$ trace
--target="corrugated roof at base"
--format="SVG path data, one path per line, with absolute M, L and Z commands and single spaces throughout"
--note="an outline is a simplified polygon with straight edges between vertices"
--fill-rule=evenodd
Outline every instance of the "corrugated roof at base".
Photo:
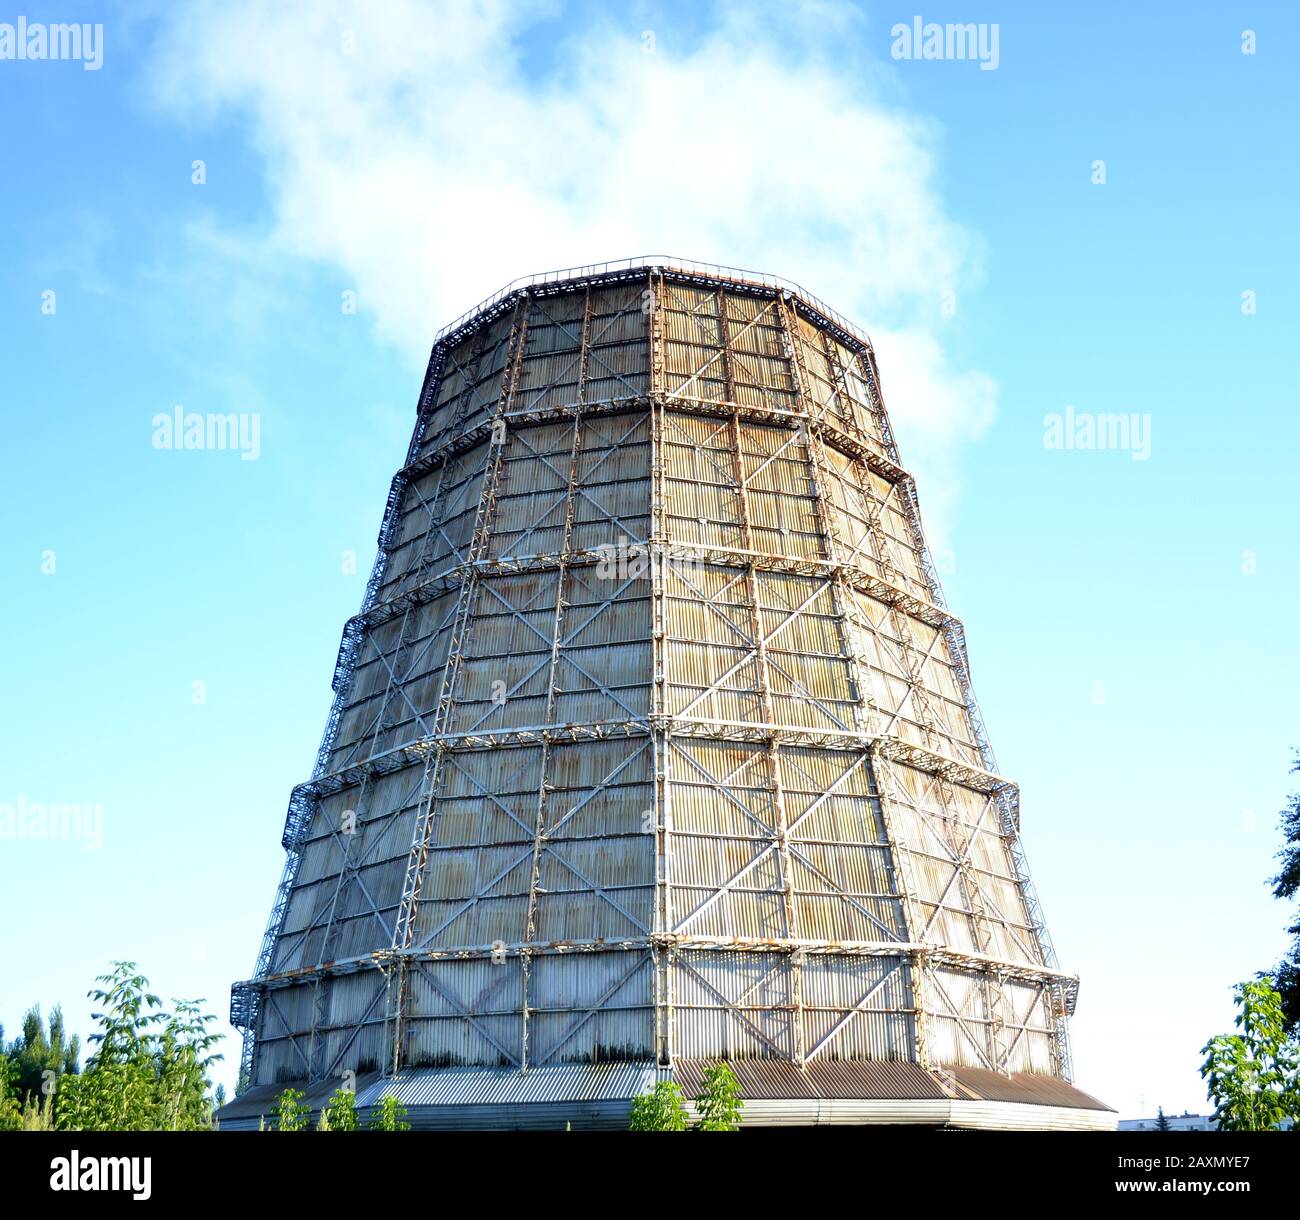
M 222 1123 L 247 1119 L 255 1120 L 264 1115 L 269 1121 L 275 1110 L 277 1099 L 285 1089 L 293 1088 L 303 1092 L 302 1104 L 315 1111 L 325 1104 L 333 1093 L 345 1083 L 342 1078 L 329 1078 L 312 1082 L 301 1080 L 258 1086 L 241 1094 L 220 1109 L 215 1117 Z M 359 1094 L 379 1078 L 376 1071 L 357 1075 L 355 1085 Z
M 745 1101 L 890 1101 L 982 1101 L 1112 1112 L 1107 1105 L 1055 1077 L 1023 1073 L 1007 1075 L 983 1069 L 955 1068 L 941 1077 L 907 1061 L 815 1061 L 801 1068 L 788 1060 L 743 1059 L 730 1062 Z M 392 1094 L 406 1107 L 535 1107 L 629 1102 L 631 1098 L 650 1091 L 658 1080 L 673 1077 L 690 1099 L 702 1091 L 705 1072 L 716 1060 L 678 1060 L 671 1072 L 650 1062 L 618 1062 L 540 1066 L 523 1071 L 514 1068 L 456 1067 L 412 1071 L 390 1079 L 370 1073 L 357 1079 L 357 1107 L 364 1114 Z M 272 1115 L 279 1092 L 288 1086 L 304 1089 L 304 1104 L 317 1111 L 339 1084 L 338 1080 L 260 1086 L 229 1103 L 218 1115 L 224 1125 L 255 1125 L 259 1115 Z M 482 1113 L 483 1125 L 499 1125 L 504 1111 Z M 443 1116 L 455 1123 L 454 1111 Z
M 546 1065 L 523 1070 L 476 1067 L 429 1069 L 376 1080 L 368 1088 L 358 1091 L 357 1107 L 377 1106 L 384 1096 L 395 1095 L 403 1106 L 476 1105 L 624 1100 L 651 1090 L 657 1080 L 669 1074 L 652 1063 L 632 1062 L 611 1062 L 594 1064 Z
M 973 1094 L 974 1099 L 1106 1111 L 1113 1111 L 1111 1107 L 1058 1078 L 1039 1074 L 1017 1073 L 1006 1075 L 991 1070 L 959 1067 L 950 1070 L 961 1090 Z
M 875 1099 L 948 1099 L 950 1095 L 942 1087 L 934 1075 L 912 1062 L 900 1061 L 814 1061 L 801 1068 L 789 1061 L 756 1059 L 733 1060 L 730 1065 L 740 1084 L 742 1098 L 755 1100 L 813 1098 Z M 676 1060 L 673 1076 L 689 1097 L 697 1096 L 702 1088 L 704 1073 L 715 1061 L 697 1060 Z

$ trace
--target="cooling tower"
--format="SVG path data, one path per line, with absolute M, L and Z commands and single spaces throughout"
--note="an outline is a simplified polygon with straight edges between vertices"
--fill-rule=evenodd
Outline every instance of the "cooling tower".
M 286 865 L 253 978 L 233 988 L 232 1022 L 245 1030 L 242 1095 L 222 1114 L 226 1127 L 252 1123 L 290 1083 L 316 1102 L 341 1083 L 358 1088 L 362 1111 L 395 1093 L 417 1127 L 626 1127 L 631 1097 L 672 1078 L 692 1097 L 708 1065 L 726 1059 L 742 1082 L 746 1124 L 901 1123 L 987 1127 L 1113 1128 L 1115 1113 L 1072 1086 L 1067 1036 L 1078 981 L 1057 966 L 1018 844 L 1018 789 L 998 772 L 971 689 L 962 624 L 946 607 L 922 535 L 916 492 L 892 437 L 869 339 L 795 284 L 660 257 L 575 270 L 518 281 L 443 330 L 434 347 L 408 453 L 392 483 L 363 607 L 345 626 L 333 680 L 335 697 L 311 779 L 292 792 L 284 835 Z

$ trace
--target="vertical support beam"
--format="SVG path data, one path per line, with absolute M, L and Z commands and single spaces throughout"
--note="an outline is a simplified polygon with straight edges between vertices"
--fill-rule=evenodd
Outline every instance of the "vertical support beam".
M 787 836 L 787 824 L 779 749 L 774 732 L 775 715 L 771 692 L 771 682 L 756 565 L 752 558 L 744 562 L 743 577 L 753 645 L 762 725 L 768 726 L 764 744 L 768 763 L 769 783 L 775 821 L 774 833 L 782 894 L 782 915 L 784 926 L 778 935 L 795 937 L 797 917 Z M 724 293 L 719 289 L 715 294 L 725 379 L 725 397 L 729 411 L 730 447 L 738 505 L 743 550 L 753 555 L 755 550 L 742 444 L 743 438 L 736 395 L 730 332 Z
M 666 408 L 664 400 L 664 314 L 666 299 L 662 271 L 650 270 L 642 299 L 647 325 L 648 363 L 648 388 L 651 430 L 651 522 L 648 542 L 652 624 L 651 726 L 654 790 L 655 878 L 656 891 L 654 933 L 667 935 L 673 927 L 670 774 L 670 763 L 673 747 L 665 694 L 670 645 L 666 629 L 666 584 L 669 561 L 665 488 L 665 448 Z M 674 1003 L 671 950 L 661 943 L 654 948 L 654 1029 L 656 1060 L 662 1066 L 672 1066 L 674 1049 Z
M 918 943 L 927 922 L 921 909 L 910 847 L 902 833 L 895 815 L 898 799 L 890 764 L 877 743 L 872 746 L 868 762 L 877 808 L 885 833 L 894 876 L 894 887 L 900 896 L 905 936 L 907 942 Z M 914 1010 L 914 1031 L 918 1060 L 922 1067 L 933 1069 L 927 1026 L 929 985 L 927 959 L 922 949 L 912 954 L 911 969 Z
M 826 455 L 826 445 L 821 425 L 813 416 L 810 381 L 799 351 L 799 337 L 796 332 L 797 317 L 787 296 L 778 300 L 786 340 L 785 344 L 797 392 L 800 415 L 799 430 L 806 448 L 806 460 L 814 494 L 816 519 L 826 557 L 835 567 L 830 584 L 834 613 L 838 622 L 842 654 L 851 662 L 855 704 L 854 709 L 855 728 L 866 737 L 875 735 L 871 697 L 865 677 L 865 658 L 850 610 L 851 594 L 846 586 L 843 567 L 848 552 L 839 532 L 829 494 L 832 477 Z
M 922 949 L 911 954 L 910 968 L 912 988 L 914 1033 L 917 1062 L 922 1068 L 934 1072 L 942 1067 L 937 1058 L 930 1036 L 930 1018 L 936 1009 L 930 998 L 932 987 L 930 976 L 930 964 L 928 956 Z
M 799 419 L 798 429 L 802 435 L 809 476 L 813 486 L 816 518 L 826 557 L 835 566 L 829 582 L 833 607 L 839 630 L 841 652 L 850 663 L 854 705 L 854 725 L 864 738 L 874 736 L 873 712 L 867 683 L 864 651 L 858 641 L 850 611 L 851 595 L 846 586 L 842 566 L 847 552 L 836 525 L 834 509 L 829 499 L 830 476 L 821 421 L 816 416 L 810 378 L 804 361 L 795 308 L 788 294 L 781 294 L 776 301 L 785 335 L 785 350 L 796 390 Z M 795 1008 L 797 1021 L 796 1062 L 803 1063 L 802 955 L 794 954 L 791 959 L 796 989 Z
M 393 1013 L 393 1029 L 392 1052 L 389 1074 L 396 1076 L 401 1069 L 405 1034 L 405 1022 L 409 997 L 411 961 L 405 957 L 398 957 L 391 966 L 388 975 L 388 986 L 386 990 L 386 1005 L 385 1026 L 387 1030 L 389 1013 Z
M 798 935 L 798 915 L 793 883 L 780 749 L 774 732 L 775 714 L 771 691 L 771 675 L 766 646 L 766 634 L 760 602 L 759 580 L 755 563 L 751 557 L 744 564 L 745 599 L 750 613 L 750 629 L 754 647 L 761 720 L 768 729 L 764 742 L 767 763 L 782 904 L 782 927 L 777 935 L 789 938 Z M 730 446 L 738 503 L 743 549 L 752 556 L 755 552 L 739 406 L 737 399 L 730 323 L 725 294 L 719 289 L 715 294 L 725 385 L 725 400 L 729 410 Z M 804 1036 L 802 1006 L 802 959 L 792 953 L 788 960 L 787 984 L 791 993 L 793 1012 L 793 1058 L 801 1066 L 804 1060 Z
M 643 295 L 643 307 L 648 309 L 649 362 L 648 395 L 652 400 L 662 402 L 666 395 L 665 360 L 663 324 L 663 318 L 667 305 L 666 289 L 662 269 L 651 268 L 648 277 L 648 285 Z
M 566 618 L 565 586 L 569 573 L 583 431 L 587 358 L 590 339 L 591 291 L 589 286 L 585 293 L 580 345 L 579 400 L 574 410 L 565 499 L 565 514 L 556 575 L 556 589 L 552 612 L 552 637 L 548 669 L 546 707 L 542 723 L 546 726 L 554 725 L 559 676 L 559 668 Z M 522 988 L 521 1051 L 520 1064 L 525 1071 L 529 1065 L 532 945 L 537 941 L 537 916 L 543 846 L 546 833 L 550 787 L 551 736 L 544 733 L 542 742 L 524 947 L 521 951 Z
M 806 366 L 802 337 L 799 331 L 797 312 L 789 292 L 781 292 L 777 298 L 784 334 L 785 357 L 791 370 L 796 390 L 797 409 L 808 425 L 816 419 L 811 378 Z
M 672 878 L 671 855 L 672 810 L 669 795 L 671 743 L 655 730 L 651 740 L 655 801 L 654 814 L 656 902 L 654 933 L 662 935 L 670 930 L 672 920 L 671 887 Z M 673 990 L 669 950 L 661 943 L 652 948 L 654 959 L 654 1029 L 656 1061 L 663 1066 L 671 1066 L 673 1061 Z M 661 553 L 657 561 L 664 562 Z
M 320 1034 L 320 1028 L 323 1023 L 328 1005 L 328 989 L 323 972 L 318 972 L 313 980 L 312 1003 L 306 1060 L 309 1065 L 309 1074 L 312 1079 L 319 1079 L 324 1073 L 324 1064 L 325 1054 L 324 1041 Z
M 470 548 L 460 570 L 462 580 L 432 729 L 434 740 L 426 766 L 398 916 L 395 926 L 393 950 L 400 951 L 412 948 L 416 918 L 431 843 L 437 796 L 446 749 L 444 737 L 452 710 L 479 583 L 479 563 L 490 550 L 491 528 L 508 436 L 507 415 L 513 405 L 525 353 L 531 294 L 522 295 L 515 305 L 505 360 Z M 394 1015 L 393 1072 L 400 1070 L 406 988 L 405 964 L 403 960 L 393 998 L 398 1008 Z
M 243 1031 L 239 1071 L 236 1083 L 236 1097 L 252 1086 L 257 1043 L 260 1032 L 261 992 L 252 987 L 237 988 L 232 989 L 231 1023 Z
M 994 968 L 986 973 L 985 978 L 988 995 L 987 1006 L 989 1013 L 989 1036 L 991 1056 L 996 1070 L 1010 1074 L 1008 1049 L 1005 1038 L 1006 1024 L 1006 997 L 1002 970 Z
M 953 859 L 955 872 L 954 883 L 963 903 L 961 909 L 968 919 L 973 945 L 989 958 L 999 956 L 990 925 L 991 918 L 978 878 L 974 876 L 970 858 L 971 840 L 978 830 L 965 825 L 955 808 L 951 783 L 940 777 L 935 777 L 934 787 L 942 807 L 941 821 L 943 841 Z M 988 1038 L 987 1057 L 997 1071 L 1004 1070 L 1007 1054 L 1004 1036 L 1006 1021 L 1004 981 L 1000 970 L 992 969 L 983 974 L 982 985 L 987 1020 L 986 1029 Z
M 830 372 L 833 386 L 839 402 L 839 414 L 844 430 L 860 444 L 869 448 L 877 448 L 864 430 L 858 414 L 858 403 L 849 390 L 846 369 L 840 358 L 840 347 L 828 332 L 821 331 L 822 353 Z

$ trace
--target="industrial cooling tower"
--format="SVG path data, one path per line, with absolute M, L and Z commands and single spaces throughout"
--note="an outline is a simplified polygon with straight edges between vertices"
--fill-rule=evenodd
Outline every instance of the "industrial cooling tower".
M 972 693 L 962 623 L 946 608 L 922 534 L 915 486 L 895 447 L 868 338 L 802 289 L 773 278 L 663 258 L 577 269 L 516 282 L 444 330 L 434 346 L 409 449 L 389 493 L 362 611 L 346 624 L 332 684 L 336 694 L 312 777 L 293 791 L 283 838 L 288 858 L 253 978 L 234 987 L 231 1020 L 245 1031 L 242 1094 L 222 1114 L 225 1127 L 253 1124 L 289 1084 L 316 1104 L 337 1086 L 355 1087 L 363 1111 L 396 1094 L 416 1127 L 626 1127 L 631 1098 L 670 1078 L 693 1096 L 708 1065 L 727 1060 L 741 1082 L 746 1124 L 882 1123 L 998 1127 L 1113 1128 L 1115 1113 L 1072 1086 L 1066 1029 L 1078 981 L 1057 966 L 1018 843 L 1018 789 L 998 772 Z

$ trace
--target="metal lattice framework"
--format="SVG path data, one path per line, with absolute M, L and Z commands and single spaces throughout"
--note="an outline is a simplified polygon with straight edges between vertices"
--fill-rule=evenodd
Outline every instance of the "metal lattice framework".
M 796 285 L 661 257 L 555 273 L 513 285 L 448 327 L 435 342 L 408 456 L 392 483 L 363 607 L 343 630 L 331 709 L 312 778 L 292 792 L 285 831 L 286 864 L 253 978 L 234 987 L 230 1019 L 245 1031 L 244 1083 L 467 1066 L 520 1069 L 575 1063 L 776 1059 L 803 1069 L 823 1061 L 906 1061 L 938 1075 L 956 1067 L 1070 1079 L 1066 1028 L 1078 982 L 1058 968 L 1022 858 L 1016 785 L 999 774 L 971 688 L 963 627 L 945 606 L 923 536 L 914 482 L 899 460 L 869 339 Z

